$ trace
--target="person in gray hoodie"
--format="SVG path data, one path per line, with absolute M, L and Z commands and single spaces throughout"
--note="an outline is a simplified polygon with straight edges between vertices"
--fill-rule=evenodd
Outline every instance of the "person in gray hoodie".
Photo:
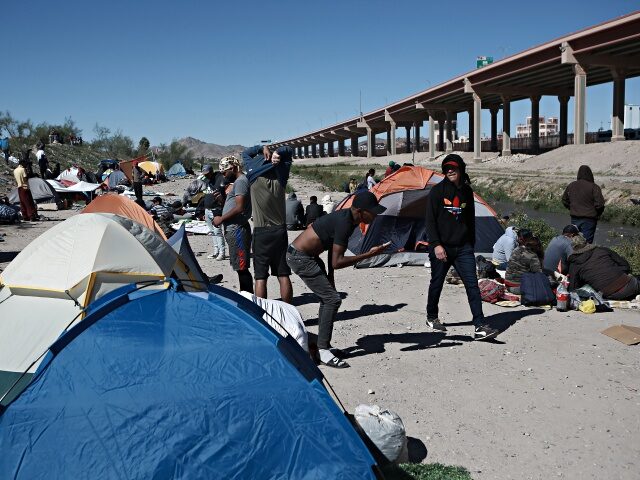
M 514 226 L 506 229 L 504 234 L 497 240 L 493 247 L 492 261 L 498 270 L 506 270 L 508 261 L 509 261 L 514 250 L 519 244 L 523 244 L 526 239 L 531 238 L 532 232 L 528 229 L 520 229 Z

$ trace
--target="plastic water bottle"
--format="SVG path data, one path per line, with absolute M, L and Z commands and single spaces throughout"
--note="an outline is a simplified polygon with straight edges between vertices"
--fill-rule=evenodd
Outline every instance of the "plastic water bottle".
M 556 293 L 556 298 L 557 302 L 556 309 L 561 312 L 566 312 L 568 309 L 569 293 L 567 287 L 563 281 L 557 288 Z

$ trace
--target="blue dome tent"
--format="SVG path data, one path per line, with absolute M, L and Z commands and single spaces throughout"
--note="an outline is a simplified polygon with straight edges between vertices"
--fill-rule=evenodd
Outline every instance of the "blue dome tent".
M 186 175 L 186 171 L 180 160 L 177 160 L 175 164 L 166 172 L 166 176 L 169 177 L 173 176 L 178 177 L 182 177 Z
M 0 478 L 85 478 L 90 475 L 101 478 L 220 478 L 231 479 L 286 478 L 324 479 L 329 478 L 376 479 L 377 465 L 359 435 L 322 385 L 322 375 L 292 338 L 282 338 L 261 319 L 262 309 L 235 293 L 214 285 L 209 292 L 187 293 L 175 285 L 163 290 L 143 288 L 132 284 L 115 291 L 92 303 L 86 319 L 53 343 L 29 387 L 0 415 Z

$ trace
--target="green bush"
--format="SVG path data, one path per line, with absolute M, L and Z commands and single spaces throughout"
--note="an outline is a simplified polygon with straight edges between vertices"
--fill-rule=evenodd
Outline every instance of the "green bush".
M 634 237 L 632 238 L 623 240 L 621 244 L 611 248 L 627 260 L 631 267 L 633 275 L 640 275 L 640 237 Z
M 407 463 L 399 466 L 391 465 L 384 467 L 383 471 L 387 480 L 473 480 L 467 469 L 456 466 L 448 466 L 437 463 L 429 464 L 417 464 Z

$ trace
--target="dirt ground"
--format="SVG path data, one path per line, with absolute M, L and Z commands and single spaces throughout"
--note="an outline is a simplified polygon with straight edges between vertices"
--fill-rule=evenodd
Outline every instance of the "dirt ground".
M 336 283 L 344 298 L 334 330 L 333 344 L 349 352 L 351 368 L 343 370 L 320 367 L 346 407 L 351 412 L 361 403 L 376 404 L 395 410 L 405 422 L 413 460 L 465 466 L 475 479 L 637 479 L 640 466 L 640 345 L 628 347 L 600 333 L 604 328 L 622 323 L 640 327 L 640 312 L 620 310 L 613 313 L 588 315 L 578 312 L 563 313 L 520 307 L 509 309 L 485 304 L 484 311 L 490 323 L 505 330 L 494 343 L 472 342 L 471 317 L 463 287 L 446 285 L 439 305 L 449 331 L 445 334 L 431 332 L 424 322 L 429 268 L 395 267 L 361 270 L 350 268 L 336 272 Z M 0 226 L 5 241 L 0 243 L 0 268 L 4 268 L 12 257 L 46 229 L 78 211 L 44 212 L 52 221 L 17 226 Z M 211 237 L 198 235 L 188 238 L 207 275 L 224 274 L 223 286 L 236 290 L 237 278 L 227 262 L 205 258 L 212 250 Z M 292 277 L 295 301 L 310 332 L 317 332 L 317 301 L 296 275 Z M 305 206 L 310 195 L 325 195 L 318 186 L 293 178 L 291 183 Z M 186 180 L 164 183 L 157 190 L 182 195 Z M 278 298 L 277 281 L 269 279 L 269 297 Z

